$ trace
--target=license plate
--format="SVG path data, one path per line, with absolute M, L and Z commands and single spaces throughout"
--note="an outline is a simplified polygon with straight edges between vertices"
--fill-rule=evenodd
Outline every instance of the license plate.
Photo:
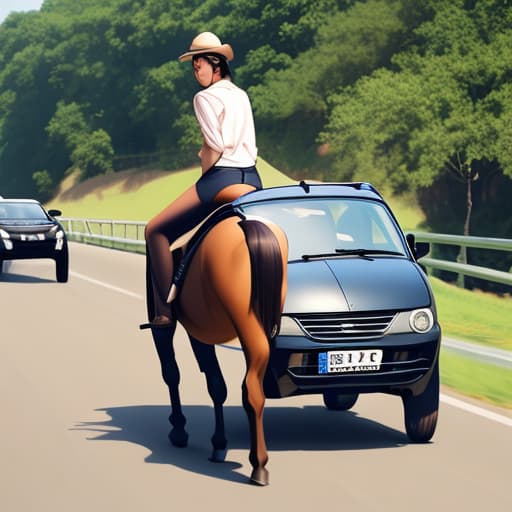
M 332 351 L 320 353 L 318 361 L 319 374 L 340 373 L 378 371 L 382 361 L 383 351 L 378 349 L 373 350 L 358 350 Z
M 20 237 L 21 241 L 41 241 L 45 240 L 45 235 L 43 234 L 21 234 Z

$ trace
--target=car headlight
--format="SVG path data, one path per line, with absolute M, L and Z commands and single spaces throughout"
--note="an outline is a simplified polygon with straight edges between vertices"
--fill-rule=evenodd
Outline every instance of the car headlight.
M 287 316 L 281 316 L 281 324 L 280 328 L 279 335 L 284 336 L 303 336 L 304 334 L 297 322 L 293 319 Z
M 13 243 L 10 239 L 10 234 L 6 231 L 2 229 L 0 229 L 0 237 L 3 243 L 6 250 L 12 250 L 13 248 Z
M 56 233 L 55 235 L 57 239 L 61 239 L 64 238 L 64 234 L 63 230 L 59 229 Z
M 426 333 L 432 328 L 434 324 L 434 320 L 433 315 L 430 309 L 425 308 L 421 309 L 415 310 L 410 313 L 409 322 L 410 326 L 415 332 L 422 333 Z

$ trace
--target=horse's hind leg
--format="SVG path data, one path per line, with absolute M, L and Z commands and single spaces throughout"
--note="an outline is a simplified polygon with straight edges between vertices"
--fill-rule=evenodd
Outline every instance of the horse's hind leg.
M 268 460 L 263 424 L 263 413 L 265 401 L 265 396 L 263 388 L 263 380 L 269 358 L 270 349 L 268 341 L 259 323 L 252 318 L 242 328 L 238 327 L 240 341 L 242 345 L 246 359 L 247 371 L 242 386 L 242 397 L 243 405 L 248 417 L 251 441 L 249 460 L 253 468 L 250 479 L 251 483 L 264 486 L 269 484 L 269 473 L 265 467 Z
M 172 327 L 163 329 L 152 329 L 152 335 L 159 358 L 161 366 L 162 376 L 169 389 L 171 405 L 171 412 L 169 420 L 173 428 L 171 430 L 168 437 L 172 444 L 178 447 L 186 447 L 188 440 L 188 435 L 185 429 L 186 418 L 183 414 L 179 392 L 180 373 L 176 360 L 173 345 L 173 339 L 176 326 L 176 322 Z
M 211 439 L 213 450 L 210 460 L 213 462 L 224 462 L 226 456 L 227 442 L 225 432 L 223 406 L 227 396 L 227 389 L 216 355 L 214 346 L 202 343 L 191 336 L 189 336 L 192 348 L 200 368 L 205 375 L 208 391 L 214 405 L 215 419 L 215 431 Z

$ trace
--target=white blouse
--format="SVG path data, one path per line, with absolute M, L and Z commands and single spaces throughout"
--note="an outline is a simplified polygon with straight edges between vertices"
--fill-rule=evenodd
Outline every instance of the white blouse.
M 245 92 L 227 79 L 222 79 L 196 94 L 194 98 L 194 108 L 197 119 L 207 145 L 222 155 L 215 166 L 238 167 L 249 167 L 255 165 L 257 156 L 254 122 L 249 98 Z

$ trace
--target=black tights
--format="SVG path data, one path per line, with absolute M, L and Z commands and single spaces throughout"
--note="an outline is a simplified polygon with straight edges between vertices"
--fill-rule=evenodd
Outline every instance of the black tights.
M 255 189 L 261 189 L 262 185 L 256 167 L 240 168 L 213 167 L 203 174 L 196 184 L 192 186 L 148 222 L 145 231 L 146 244 L 149 257 L 153 293 L 152 297 L 156 315 L 164 315 L 170 318 L 170 307 L 167 302 L 174 274 L 173 262 L 169 247 L 174 242 L 181 236 L 192 229 L 217 208 L 221 204 L 231 201 L 243 194 Z M 148 296 L 148 304 L 151 302 Z
M 145 235 L 147 247 L 150 257 L 152 284 L 154 296 L 155 314 L 170 317 L 170 308 L 166 302 L 172 282 L 174 271 L 172 258 L 169 246 L 182 235 L 192 229 L 219 206 L 215 202 L 205 203 L 201 202 L 194 185 L 186 191 L 173 202 L 149 221 L 145 229 Z

